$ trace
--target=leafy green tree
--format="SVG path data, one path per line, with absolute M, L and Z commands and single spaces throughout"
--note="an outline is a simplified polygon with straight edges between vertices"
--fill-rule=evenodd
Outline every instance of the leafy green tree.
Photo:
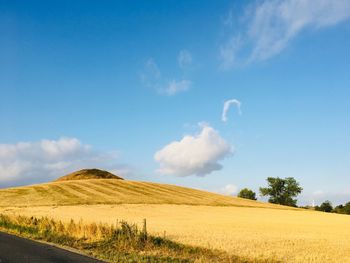
M 328 212 L 332 212 L 333 208 L 333 207 L 330 201 L 326 200 L 328 201 L 323 202 L 319 207 L 315 207 L 315 210 L 319 211 Z
M 342 205 L 339 205 L 334 208 L 332 212 L 343 214 L 345 213 L 344 209 L 344 205 L 340 204 Z M 319 207 L 315 207 L 315 211 L 316 210 L 320 211 L 320 207 L 318 206 Z
M 341 204 L 335 207 L 332 211 L 332 212 L 336 213 L 345 214 L 349 214 L 350 216 L 350 202 L 349 202 L 344 205 Z M 315 209 L 319 211 L 323 211 L 324 210 L 320 210 L 320 207 L 315 207 Z
M 349 202 L 344 205 L 340 205 L 336 206 L 333 210 L 333 212 L 337 213 L 346 214 L 350 214 L 350 202 Z
M 345 210 L 343 210 L 345 214 L 350 214 L 350 202 L 349 202 L 345 204 L 344 209 Z
M 302 192 L 303 188 L 299 184 L 293 177 L 281 178 L 267 177 L 268 187 L 265 188 L 261 187 L 260 190 L 260 194 L 263 196 L 269 196 L 269 202 L 272 203 L 296 207 L 297 199 L 292 199 Z
M 253 191 L 247 188 L 244 188 L 243 190 L 242 188 L 238 194 L 238 197 L 247 199 L 256 200 L 257 200 L 256 195 L 257 194 Z

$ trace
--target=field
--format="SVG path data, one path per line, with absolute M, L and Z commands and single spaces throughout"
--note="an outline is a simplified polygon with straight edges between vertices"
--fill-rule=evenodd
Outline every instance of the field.
M 234 206 L 267 207 L 281 209 L 286 209 L 286 207 L 243 199 L 230 197 L 203 191 L 178 186 L 145 182 L 117 180 L 103 179 L 90 179 L 86 180 L 54 182 L 43 184 L 23 187 L 11 188 L 0 190 L 0 207 L 13 206 L 46 206 L 51 205 L 110 204 L 179 204 L 200 205 L 223 206 Z
M 145 217 L 148 223 L 148 229 L 151 234 L 165 236 L 172 240 L 186 244 L 224 250 L 230 254 L 239 256 L 249 261 L 312 262 L 350 262 L 350 216 L 297 209 L 293 209 L 236 198 L 232 198 L 191 189 L 166 185 L 125 181 L 109 181 L 101 180 L 98 182 L 91 180 L 82 182 L 64 182 L 9 189 L 0 191 L 0 212 L 11 215 L 46 216 L 68 222 L 72 218 L 76 220 L 82 219 L 87 223 L 97 222 L 114 223 L 119 220 L 140 224 Z M 95 200 L 89 193 L 93 192 L 97 195 Z M 66 194 L 60 194 L 57 187 Z M 65 205 L 58 205 L 60 201 Z
M 105 262 L 129 262 L 152 263 L 178 263 L 201 262 L 218 262 L 222 263 L 231 262 L 242 262 L 242 259 L 228 254 L 222 251 L 187 245 L 172 241 L 167 238 L 153 235 L 148 233 L 146 220 L 141 229 L 136 225 L 121 221 L 115 224 L 100 224 L 92 223 L 88 224 L 81 221 L 77 222 L 73 220 L 65 222 L 46 217 L 36 218 L 38 217 L 14 216 L 0 214 L 0 231 L 5 231 L 9 233 L 31 239 L 54 243 L 55 245 L 64 246 L 65 248 L 79 250 L 79 252 L 102 260 Z

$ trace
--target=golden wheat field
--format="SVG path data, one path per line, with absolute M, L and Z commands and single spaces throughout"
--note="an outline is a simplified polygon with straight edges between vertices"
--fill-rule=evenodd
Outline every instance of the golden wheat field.
M 1 199 L 1 205 L 0 212 L 7 214 L 19 214 L 31 216 L 47 216 L 57 219 L 67 221 L 73 218 L 77 220 L 83 219 L 86 223 L 95 222 L 115 223 L 118 219 L 140 224 L 143 219 L 147 219 L 149 232 L 166 236 L 173 240 L 188 244 L 224 250 L 231 254 L 240 256 L 250 260 L 264 260 L 268 261 L 278 260 L 282 262 L 350 262 L 350 216 L 324 213 L 298 209 L 279 209 L 283 207 L 219 195 L 186 188 L 158 184 L 121 181 L 85 180 L 81 182 L 63 182 L 9 189 L 0 191 Z M 57 205 L 61 202 L 66 205 Z M 98 204 L 105 202 L 109 204 Z
M 46 216 L 67 221 L 72 218 L 78 220 L 82 219 L 87 222 L 100 222 L 113 223 L 117 220 L 123 219 L 129 222 L 141 223 L 143 218 L 147 218 L 149 232 L 163 235 L 165 230 L 165 235 L 173 240 L 188 244 L 221 249 L 235 255 L 239 255 L 252 260 L 279 260 L 283 262 L 350 262 L 350 217 L 345 215 L 331 214 L 309 211 L 299 211 L 262 208 L 230 207 L 196 206 L 185 205 L 127 204 L 120 205 L 88 205 L 49 207 L 5 208 L 1 210 L 11 214 Z
M 161 184 L 145 182 L 103 179 L 85 179 L 87 180 L 67 181 L 54 182 L 37 185 L 4 189 L 0 190 L 0 207 L 9 206 L 36 206 L 59 205 L 76 205 L 85 204 L 89 205 L 96 204 L 138 204 L 142 203 L 149 204 L 183 204 L 198 205 L 239 206 L 266 207 L 282 209 L 294 209 L 291 208 L 244 199 L 230 197 L 203 191 L 172 185 Z

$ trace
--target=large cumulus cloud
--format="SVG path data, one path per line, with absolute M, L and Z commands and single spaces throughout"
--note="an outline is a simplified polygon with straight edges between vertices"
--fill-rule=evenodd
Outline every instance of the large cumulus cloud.
M 233 153 L 233 150 L 230 144 L 222 138 L 216 130 L 207 125 L 202 125 L 200 133 L 193 136 L 189 135 L 184 136 L 180 141 L 171 142 L 162 149 L 155 153 L 154 159 L 159 163 L 158 173 L 166 175 L 171 174 L 171 175 L 184 176 L 194 175 L 203 176 L 209 174 L 214 171 L 222 169 L 222 165 L 218 162 Z
M 91 146 L 84 144 L 76 138 L 61 138 L 57 140 L 42 140 L 34 142 L 20 142 L 13 144 L 0 144 L 0 186 L 6 186 L 22 184 L 42 182 L 51 180 L 66 173 L 79 169 L 97 167 L 117 171 L 120 165 L 116 164 L 117 156 L 115 152 L 101 153 L 93 150 Z

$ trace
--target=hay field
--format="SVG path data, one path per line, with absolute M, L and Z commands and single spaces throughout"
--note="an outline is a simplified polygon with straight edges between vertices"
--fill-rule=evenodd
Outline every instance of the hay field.
M 98 204 L 182 204 L 196 205 L 229 206 L 267 207 L 281 209 L 294 209 L 286 207 L 238 198 L 225 196 L 208 192 L 172 185 L 145 182 L 107 179 L 89 179 L 87 180 L 54 182 L 43 184 L 22 187 L 10 188 L 0 190 L 0 207 L 13 206 L 31 206 L 68 205 L 80 205 L 85 204 L 89 205 Z
M 350 216 L 309 211 L 220 195 L 203 191 L 171 185 L 141 182 L 107 179 L 91 179 L 87 180 L 54 182 L 45 184 L 5 189 L 0 190 L 0 213 L 12 215 L 47 216 L 56 219 L 67 221 L 71 219 L 82 220 L 87 223 L 114 223 L 118 220 L 125 220 L 130 223 L 141 223 L 145 217 L 148 222 L 149 233 L 164 235 L 172 240 L 191 245 L 220 249 L 234 255 L 246 258 L 249 262 L 263 260 L 267 262 L 277 261 L 284 262 L 350 262 Z
M 78 205 L 78 206 L 2 208 L 2 212 L 10 214 L 18 214 L 42 216 L 47 216 L 57 219 L 69 220 L 73 218 L 78 220 L 82 218 L 85 222 L 100 222 L 113 223 L 117 220 L 123 219 L 129 222 L 141 223 L 143 218 L 147 218 L 149 232 L 164 235 L 171 239 L 182 243 L 220 249 L 224 250 L 233 255 L 238 255 L 250 260 L 265 260 L 269 262 L 276 260 L 283 262 L 350 262 L 350 216 L 309 211 L 297 210 L 284 210 L 263 208 L 241 207 L 195 206 L 186 205 L 128 204 L 120 205 Z

